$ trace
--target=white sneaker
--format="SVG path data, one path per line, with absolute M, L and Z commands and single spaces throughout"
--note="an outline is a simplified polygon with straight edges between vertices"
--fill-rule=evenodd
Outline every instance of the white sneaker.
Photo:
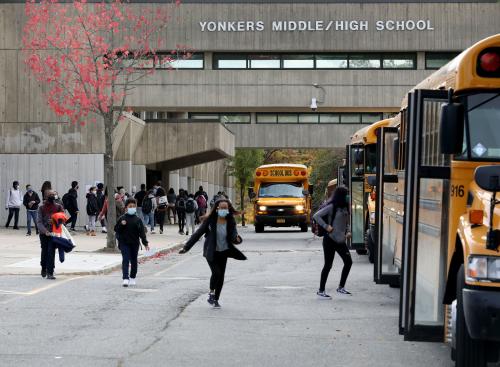
M 102 231 L 100 232 L 104 233 L 107 233 L 107 228 L 106 227 L 102 227 Z
M 154 229 L 152 230 L 151 230 L 150 234 L 155 234 L 156 233 Z
M 124 279 L 123 282 L 123 287 L 128 287 L 129 285 L 129 279 Z
M 130 278 L 129 281 L 129 285 L 131 286 L 135 286 L 136 284 L 136 279 L 134 278 Z
M 86 232 L 87 231 L 88 232 L 89 231 L 89 227 L 90 226 L 86 225 L 84 227 Z

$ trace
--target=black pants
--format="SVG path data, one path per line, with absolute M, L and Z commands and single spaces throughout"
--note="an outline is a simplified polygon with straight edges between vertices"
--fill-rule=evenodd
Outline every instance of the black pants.
M 49 275 L 53 275 L 54 271 L 55 251 L 55 247 L 52 242 L 51 237 L 40 233 L 39 237 L 41 245 L 41 260 L 40 264 L 43 272 L 44 271 Z
M 218 252 L 216 250 L 213 261 L 208 261 L 212 274 L 210 280 L 210 289 L 215 295 L 215 300 L 219 300 L 220 295 L 223 287 L 226 267 L 227 263 L 228 255 L 228 251 Z
M 78 212 L 76 211 L 70 211 L 68 210 L 70 217 L 68 221 L 67 220 L 67 224 L 71 224 L 71 229 L 75 229 L 76 221 L 77 223 Z
M 6 223 L 6 227 L 8 227 L 10 224 L 12 218 L 14 215 L 14 228 L 18 228 L 18 224 L 20 208 L 9 208 L 9 210 L 8 219 Z
M 352 261 L 350 253 L 346 243 L 339 243 L 335 242 L 326 234 L 323 239 L 324 259 L 325 263 L 323 268 L 321 274 L 320 286 L 319 291 L 324 291 L 328 276 L 333 264 L 335 252 L 338 252 L 342 259 L 344 264 L 342 271 L 339 287 L 344 287 L 352 265 Z
M 178 221 L 179 231 L 184 231 L 184 229 L 186 221 L 186 215 L 185 211 L 179 210 L 177 210 Z
M 164 223 L 165 221 L 166 211 L 162 210 L 157 210 L 156 213 L 156 220 L 158 225 L 159 223 L 160 231 L 164 232 L 163 231 Z
M 119 248 L 122 254 L 122 269 L 123 279 L 129 279 L 129 264 L 130 266 L 130 278 L 135 279 L 137 274 L 138 266 L 138 258 L 139 246 L 123 244 L 119 244 Z

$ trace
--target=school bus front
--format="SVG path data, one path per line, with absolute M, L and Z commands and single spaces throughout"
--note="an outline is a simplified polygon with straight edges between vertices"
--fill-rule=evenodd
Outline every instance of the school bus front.
M 311 197 L 312 187 L 309 183 L 308 178 L 308 170 L 306 166 L 302 165 L 265 165 L 255 169 L 254 186 L 251 190 L 250 196 L 253 198 L 254 214 L 254 224 L 256 233 L 263 232 L 265 227 L 300 227 L 301 231 L 307 232 L 310 221 L 311 207 Z

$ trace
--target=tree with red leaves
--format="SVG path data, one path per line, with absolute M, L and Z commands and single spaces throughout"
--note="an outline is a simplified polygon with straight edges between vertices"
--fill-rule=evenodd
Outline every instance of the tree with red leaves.
M 162 37 L 176 7 L 180 4 L 179 0 L 173 1 L 169 4 L 132 6 L 121 0 L 108 0 L 96 3 L 87 3 L 87 0 L 76 0 L 69 2 L 54 0 L 28 0 L 25 7 L 27 19 L 24 29 L 23 46 L 26 64 L 36 79 L 47 87 L 46 98 L 51 109 L 58 117 L 71 123 L 83 125 L 101 120 L 104 125 L 105 148 L 104 161 L 105 182 L 108 188 L 108 225 L 107 248 L 115 249 L 114 226 L 116 219 L 116 211 L 113 190 L 115 183 L 112 133 L 128 111 L 126 101 L 128 93 L 133 89 L 136 82 L 152 74 L 159 67 L 170 68 L 170 63 L 181 57 L 188 58 L 192 54 L 184 47 L 180 46 L 166 54 L 157 52 L 165 43 Z

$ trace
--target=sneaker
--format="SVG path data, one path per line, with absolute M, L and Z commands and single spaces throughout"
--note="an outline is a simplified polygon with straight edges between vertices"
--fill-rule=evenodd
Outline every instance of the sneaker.
M 159 233 L 162 234 L 163 234 L 163 230 L 160 229 Z
M 129 281 L 129 285 L 131 286 L 135 286 L 136 284 L 136 279 L 134 278 L 130 278 Z
M 215 300 L 214 298 L 214 294 L 210 293 L 209 292 L 209 296 L 207 300 L 207 301 L 210 305 L 214 305 Z
M 46 271 L 47 270 L 43 269 L 42 268 L 41 273 L 42 278 L 45 278 L 47 275 Z
M 69 231 L 74 232 L 76 232 L 76 229 L 74 228 L 70 228 Z
M 185 234 L 187 237 L 189 234 L 188 230 Z
M 106 227 L 102 227 L 101 233 L 107 233 L 107 228 Z
M 12 228 L 15 230 L 19 230 L 19 227 L 15 226 Z
M 86 225 L 84 227 L 86 232 L 87 231 L 88 232 L 89 231 L 89 227 L 90 226 Z
M 31 236 L 31 233 L 29 232 L 25 235 L 27 236 Z
M 213 303 L 213 308 L 216 309 L 220 309 L 221 307 L 221 306 L 218 301 L 219 300 L 214 300 Z
M 321 298 L 319 299 L 331 299 L 333 298 L 329 295 L 325 293 L 327 292 L 323 291 L 317 291 L 317 295 Z
M 337 293 L 348 295 L 351 295 L 351 293 L 347 291 L 344 287 L 338 287 L 336 291 L 337 291 Z
M 129 285 L 129 279 L 123 279 L 123 284 L 122 282 L 123 287 L 128 287 Z
M 48 274 L 46 277 L 46 279 L 50 280 L 54 280 L 57 278 L 52 274 Z
M 156 233 L 154 229 L 152 230 L 151 230 L 150 234 L 155 234 Z

